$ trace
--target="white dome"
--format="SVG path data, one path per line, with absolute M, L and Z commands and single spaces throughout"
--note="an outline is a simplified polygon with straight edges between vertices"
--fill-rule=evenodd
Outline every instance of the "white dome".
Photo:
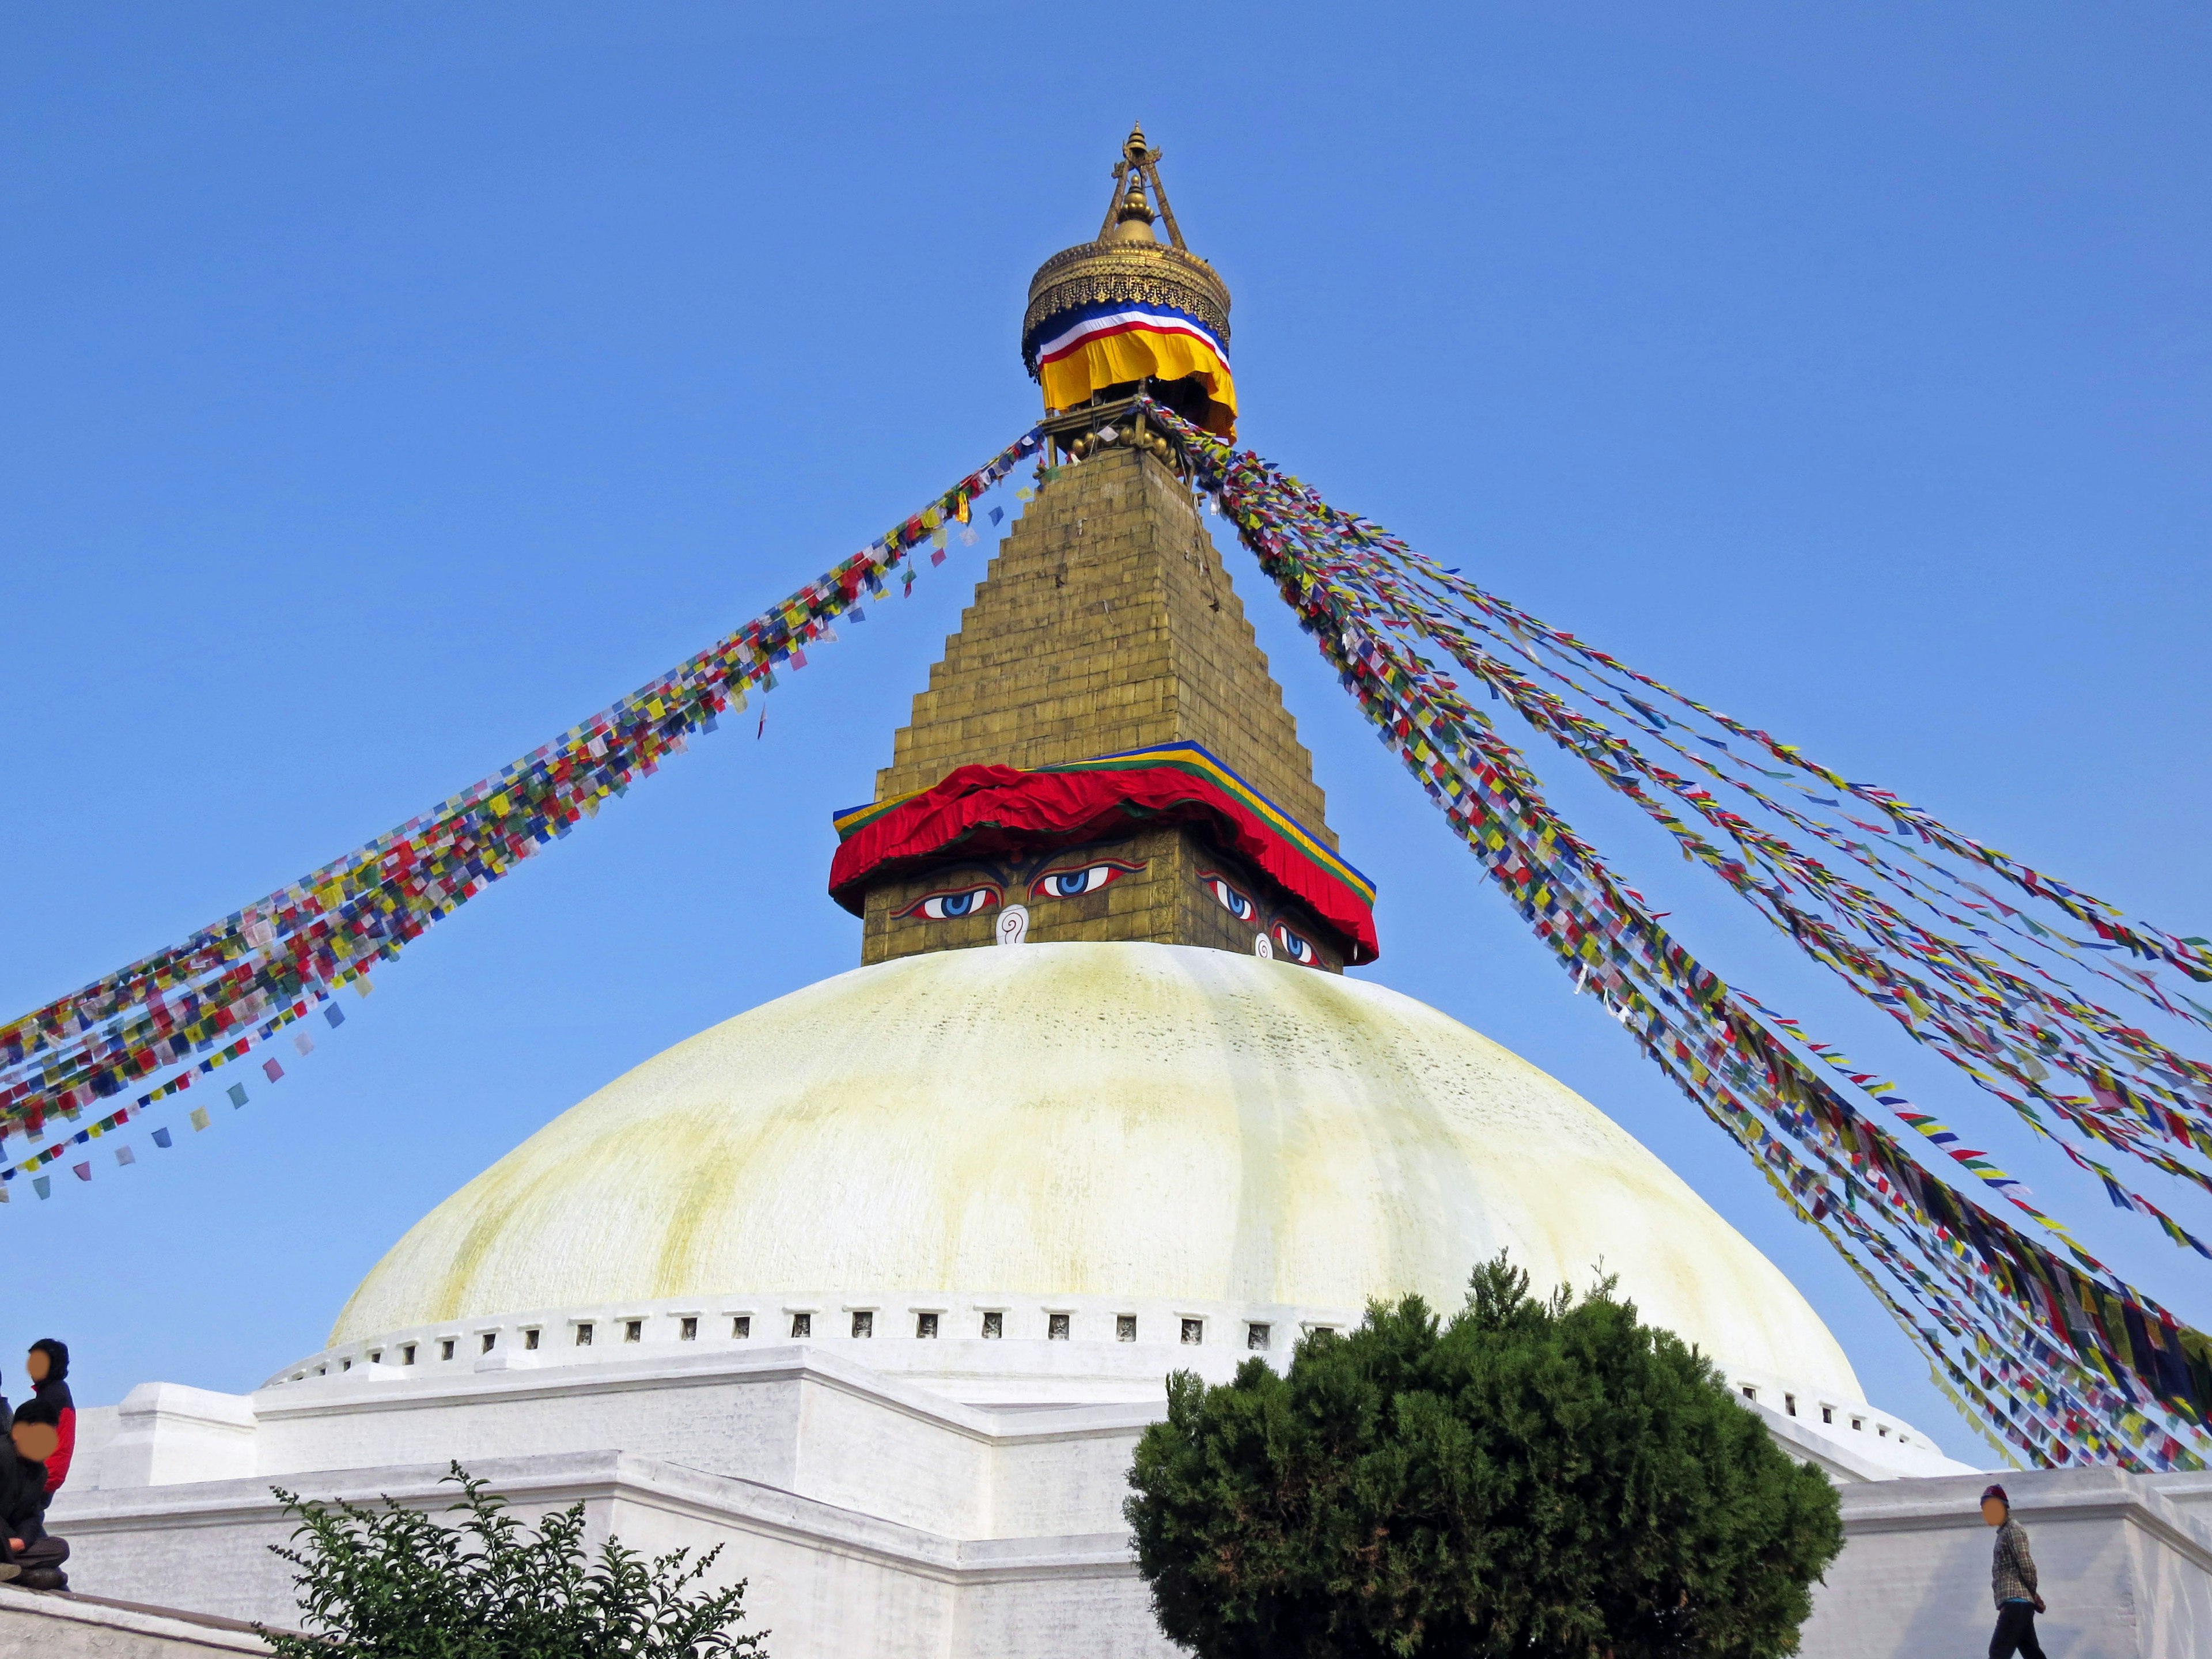
M 1355 1310 L 1370 1297 L 1418 1291 L 1444 1312 L 1458 1307 L 1471 1267 L 1504 1247 L 1540 1289 L 1605 1265 L 1643 1311 L 1731 1367 L 1849 1400 L 1863 1399 L 1840 1346 L 1784 1276 L 1652 1155 L 1595 1108 L 1530 1065 L 1436 1010 L 1374 984 L 1212 950 L 1129 943 L 1036 945 L 924 954 L 836 976 L 736 1017 L 647 1061 L 559 1117 L 418 1222 L 364 1279 L 337 1320 L 331 1343 L 517 1310 L 864 1287 L 955 1297 L 1035 1296 Z

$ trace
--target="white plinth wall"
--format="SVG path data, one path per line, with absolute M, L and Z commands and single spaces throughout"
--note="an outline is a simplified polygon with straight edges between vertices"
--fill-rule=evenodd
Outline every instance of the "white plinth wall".
M 1176 1652 L 1156 1631 L 1120 1513 L 1135 1438 L 1162 1408 L 1155 1379 L 1178 1363 L 1222 1377 L 1250 1350 L 1206 1342 L 1185 1348 L 1174 1346 L 1005 1340 L 734 1341 L 695 1349 L 674 1341 L 570 1349 L 368 1364 L 232 1397 L 164 1383 L 143 1386 L 120 1407 L 86 1411 L 79 1464 L 51 1520 L 73 1542 L 73 1584 L 88 1595 L 289 1626 L 296 1620 L 289 1569 L 268 1551 L 291 1530 L 270 1487 L 317 1497 L 443 1504 L 446 1462 L 457 1458 L 529 1514 L 583 1501 L 595 1540 L 611 1532 L 646 1552 L 723 1545 L 723 1572 L 750 1580 L 747 1610 L 778 1659 L 1125 1659 Z M 1928 1470 L 1963 1470 L 1892 1419 L 1893 1435 L 1785 1416 L 1763 1398 L 1746 1401 L 1793 1455 L 1815 1458 L 1841 1487 L 1850 1541 L 1820 1594 L 1804 1650 L 1815 1659 L 1977 1651 L 1987 1638 L 1989 1534 L 1977 1522 L 1978 1473 L 1905 1474 L 1899 1463 L 1920 1454 Z M 2115 1658 L 2212 1650 L 2212 1476 L 2130 1477 L 2092 1470 L 2005 1476 L 2033 1532 L 2052 1611 L 2044 1625 L 2052 1652 Z M 1029 1359 L 1057 1370 L 1030 1382 L 1060 1403 L 963 1402 L 949 1375 L 1006 1372 Z M 1237 1309 L 1200 1310 L 1241 1331 Z M 1127 1395 L 1091 1404 L 1066 1397 L 1083 1391 Z M 61 1637 L 89 1639 L 85 1613 Z

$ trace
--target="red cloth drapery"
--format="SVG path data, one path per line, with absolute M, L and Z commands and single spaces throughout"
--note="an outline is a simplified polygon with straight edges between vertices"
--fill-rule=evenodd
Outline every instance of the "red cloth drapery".
M 829 891 L 844 908 L 860 914 L 863 885 L 870 878 L 900 873 L 956 852 L 983 854 L 1081 842 L 1127 831 L 1145 822 L 1182 821 L 1202 823 L 1223 848 L 1257 867 L 1343 939 L 1352 963 L 1371 962 L 1379 953 L 1371 903 L 1243 801 L 1202 775 L 1170 765 L 1108 771 L 1026 771 L 1002 766 L 968 765 L 857 829 L 842 843 L 833 861 Z

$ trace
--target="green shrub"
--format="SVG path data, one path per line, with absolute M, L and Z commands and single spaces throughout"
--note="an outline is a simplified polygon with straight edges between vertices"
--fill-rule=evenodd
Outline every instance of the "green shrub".
M 300 1521 L 292 1547 L 270 1547 L 295 1567 L 307 1635 L 261 1632 L 280 1659 L 765 1659 L 762 1634 L 735 1635 L 745 1584 L 710 1591 L 696 1587 L 720 1554 L 720 1546 L 693 1563 L 687 1549 L 647 1560 L 609 1538 L 592 1563 L 583 1547 L 584 1504 L 546 1516 L 533 1531 L 505 1512 L 505 1504 L 455 1462 L 447 1478 L 462 1491 L 447 1513 L 460 1517 L 455 1525 L 386 1499 L 381 1510 L 344 1503 L 325 1505 L 276 1487 L 276 1497 Z
M 1308 1336 L 1281 1376 L 1255 1358 L 1218 1389 L 1182 1372 L 1170 1380 L 1170 1415 L 1139 1440 L 1126 1510 L 1163 1631 L 1204 1659 L 1401 1659 L 1429 1655 L 1505 1659 L 1766 1659 L 1795 1652 L 1814 1583 L 1842 1547 L 1838 1500 L 1826 1478 L 1783 1454 L 1708 1363 L 1670 1333 L 1643 1325 L 1607 1281 L 1578 1301 L 1563 1289 L 1539 1303 L 1503 1255 L 1475 1272 L 1465 1310 L 1443 1326 L 1419 1297 L 1371 1308 L 1356 1332 Z

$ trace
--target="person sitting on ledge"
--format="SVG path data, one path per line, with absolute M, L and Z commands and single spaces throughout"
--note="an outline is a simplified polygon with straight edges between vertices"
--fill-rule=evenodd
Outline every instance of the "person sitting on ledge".
M 33 1344 L 27 1356 L 26 1372 L 33 1387 L 33 1399 L 44 1410 L 59 1436 L 56 1452 L 46 1459 L 46 1492 L 49 1503 L 65 1479 L 72 1460 L 76 1437 L 76 1415 L 72 1397 L 66 1381 L 70 1361 L 68 1347 L 57 1339 L 43 1338 Z
M 47 1496 L 46 1460 L 59 1448 L 60 1437 L 52 1407 L 34 1399 L 18 1410 L 9 1431 L 12 1449 L 0 1453 L 0 1582 L 12 1581 L 25 1589 L 67 1590 L 68 1580 L 60 1565 L 70 1553 L 66 1540 L 47 1534 L 42 1521 Z

